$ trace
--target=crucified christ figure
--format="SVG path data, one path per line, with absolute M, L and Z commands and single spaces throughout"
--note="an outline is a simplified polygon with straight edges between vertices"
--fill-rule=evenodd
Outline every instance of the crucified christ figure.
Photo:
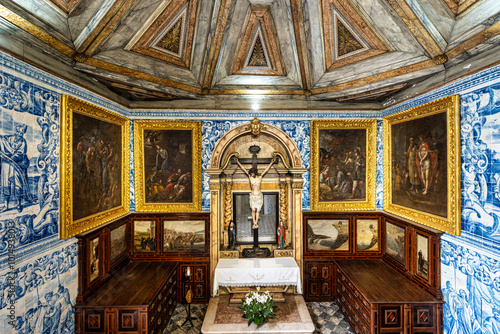
M 266 174 L 277 159 L 276 157 L 273 157 L 270 164 L 267 167 L 262 173 L 261 175 L 258 175 L 256 169 L 252 168 L 249 171 L 244 168 L 236 157 L 233 157 L 233 159 L 248 177 L 249 179 L 251 189 L 250 200 L 250 207 L 252 210 L 252 218 L 253 222 L 252 229 L 257 229 L 260 212 L 263 204 L 263 195 L 261 191 L 261 187 L 262 177 Z

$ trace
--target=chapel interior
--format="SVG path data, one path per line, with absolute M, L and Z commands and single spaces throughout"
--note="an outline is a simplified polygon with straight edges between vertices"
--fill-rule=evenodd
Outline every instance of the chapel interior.
M 500 85 L 500 0 L 2 0 L 0 7 L 0 284 L 0 333 L 28 333 L 178 333 L 500 333 Z M 277 313 L 259 326 L 249 324 L 240 308 L 243 300 L 252 292 L 270 291 Z

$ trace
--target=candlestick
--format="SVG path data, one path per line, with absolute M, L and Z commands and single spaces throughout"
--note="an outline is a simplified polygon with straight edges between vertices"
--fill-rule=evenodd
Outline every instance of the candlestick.
M 188 266 L 186 270 L 186 276 L 189 276 L 187 277 L 191 276 L 191 268 Z

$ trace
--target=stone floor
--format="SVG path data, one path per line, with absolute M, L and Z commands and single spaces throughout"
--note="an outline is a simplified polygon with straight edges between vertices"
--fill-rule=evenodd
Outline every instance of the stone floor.
M 315 334 L 354 334 L 354 333 L 345 319 L 342 313 L 334 302 L 311 302 L 306 303 L 316 328 Z M 191 315 L 196 318 L 193 322 L 194 328 L 188 323 L 182 326 L 187 314 L 187 310 L 185 305 L 179 304 L 174 311 L 172 318 L 164 334 L 194 334 L 201 333 L 201 329 L 207 306 L 207 304 L 191 304 Z

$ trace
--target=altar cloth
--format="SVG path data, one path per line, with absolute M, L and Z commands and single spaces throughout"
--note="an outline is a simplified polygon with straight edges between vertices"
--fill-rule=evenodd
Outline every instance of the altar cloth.
M 300 270 L 294 258 L 290 257 L 280 257 L 278 258 L 250 258 L 228 259 L 220 259 L 215 269 L 213 291 L 213 296 L 216 296 L 220 285 L 221 286 L 246 287 L 247 286 L 283 286 L 292 285 L 297 287 L 297 292 L 301 294 L 302 290 L 300 274 Z

